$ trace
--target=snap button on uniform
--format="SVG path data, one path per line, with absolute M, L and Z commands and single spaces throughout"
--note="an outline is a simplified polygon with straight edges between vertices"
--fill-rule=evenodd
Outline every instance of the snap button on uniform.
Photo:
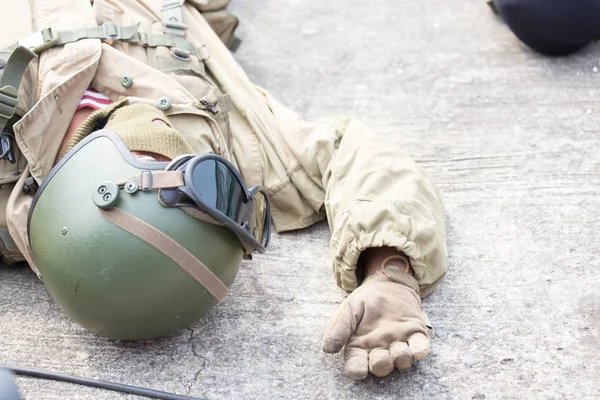
M 171 106 L 171 102 L 169 98 L 165 96 L 161 96 L 157 101 L 157 108 L 164 111 L 165 110 L 169 109 Z
M 125 74 L 121 79 L 121 85 L 125 88 L 130 88 L 133 84 L 133 79 L 130 74 Z

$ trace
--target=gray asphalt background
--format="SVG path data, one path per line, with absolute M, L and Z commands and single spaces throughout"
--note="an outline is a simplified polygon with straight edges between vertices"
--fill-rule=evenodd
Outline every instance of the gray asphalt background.
M 423 303 L 435 326 L 430 356 L 407 372 L 356 383 L 343 376 L 342 357 L 322 354 L 319 344 L 322 332 L 342 295 L 335 287 L 328 258 L 328 228 L 322 224 L 303 232 L 275 236 L 272 251 L 243 266 L 230 296 L 204 320 L 176 335 L 155 342 L 128 344 L 102 339 L 79 328 L 61 312 L 29 270 L 0 268 L 0 362 L 49 369 L 213 399 L 522 399 L 600 398 L 600 302 L 599 235 L 600 77 L 600 45 L 592 45 L 570 58 L 546 59 L 524 48 L 479 0 L 235 0 L 231 8 L 242 20 L 238 34 L 245 40 L 236 57 L 256 82 L 268 88 L 284 103 L 310 119 L 339 113 L 360 115 L 371 127 L 414 156 L 440 186 L 447 208 L 450 268 L 446 281 Z M 136 397 L 39 380 L 18 379 L 26 399 L 123 399 Z

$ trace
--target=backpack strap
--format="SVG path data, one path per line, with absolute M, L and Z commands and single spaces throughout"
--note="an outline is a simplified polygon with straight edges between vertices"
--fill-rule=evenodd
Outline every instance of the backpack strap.
M 140 24 L 125 26 L 121 27 L 120 25 L 110 22 L 106 22 L 99 26 L 68 31 L 55 31 L 56 35 L 56 40 L 48 48 L 74 42 L 85 39 L 99 39 L 104 41 L 117 40 L 129 43 L 137 44 L 146 47 L 154 47 L 163 46 L 171 48 L 178 48 L 194 54 L 197 52 L 195 47 L 182 36 L 169 33 L 163 35 L 149 34 L 139 31 Z
M 36 53 L 29 49 L 23 46 L 16 46 L 13 50 L 8 59 L 0 77 L 0 132 L 3 132 L 8 123 L 14 116 L 19 99 L 19 89 L 21 81 L 27 67 L 32 59 L 37 58 Z

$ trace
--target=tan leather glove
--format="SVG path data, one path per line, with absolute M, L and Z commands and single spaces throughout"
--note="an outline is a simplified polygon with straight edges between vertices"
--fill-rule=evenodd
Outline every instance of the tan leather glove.
M 390 279 L 380 274 L 375 274 L 369 278 L 357 289 L 346 298 L 332 318 L 323 338 L 323 350 L 328 353 L 338 353 L 345 345 L 345 371 L 352 379 L 361 380 L 367 377 L 369 371 L 379 377 L 388 375 L 395 367 L 402 370 L 407 369 L 417 360 L 424 359 L 429 349 L 428 318 L 422 311 L 420 298 L 418 293 L 419 287 L 415 279 L 406 273 L 399 279 L 402 283 Z

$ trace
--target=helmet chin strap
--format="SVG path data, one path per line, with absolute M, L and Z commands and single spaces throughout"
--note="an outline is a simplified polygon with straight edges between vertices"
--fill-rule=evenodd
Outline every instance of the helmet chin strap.
M 168 257 L 182 268 L 201 284 L 220 302 L 228 293 L 228 288 L 209 268 L 185 248 L 168 236 L 156 228 L 142 220 L 116 207 L 105 209 L 98 208 L 98 209 L 103 218 L 147 243 Z

